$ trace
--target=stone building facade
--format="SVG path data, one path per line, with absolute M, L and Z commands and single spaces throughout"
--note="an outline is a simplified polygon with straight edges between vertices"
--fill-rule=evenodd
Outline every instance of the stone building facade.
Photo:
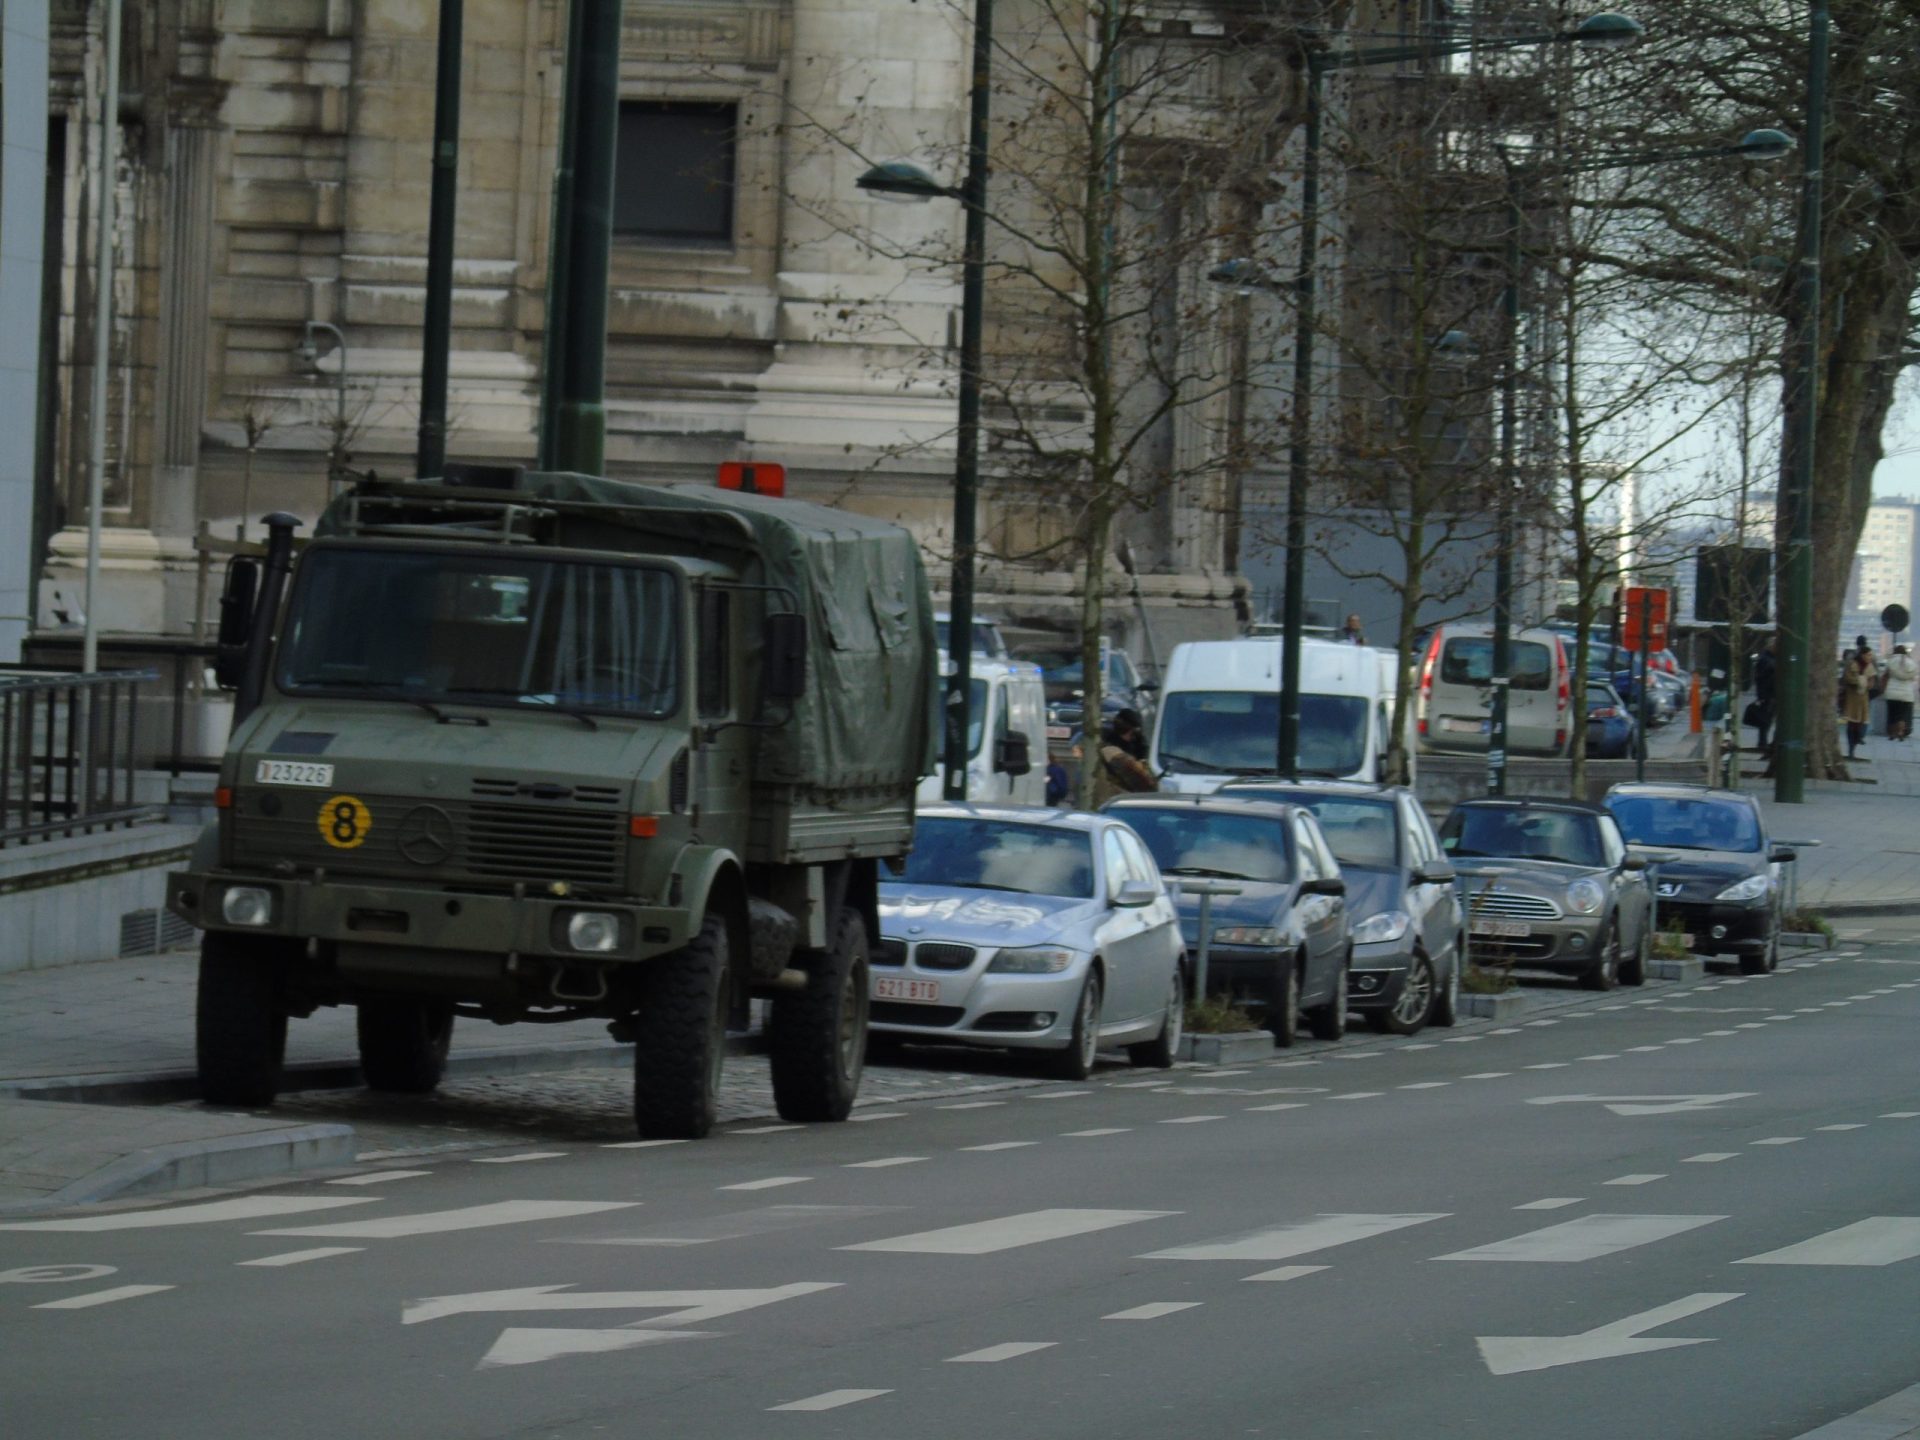
M 103 178 L 97 165 L 102 53 L 98 0 L 51 0 L 49 358 L 38 474 L 39 626 L 72 611 L 84 545 L 95 205 L 104 179 L 119 205 L 100 621 L 108 632 L 183 634 L 207 608 L 193 537 L 203 524 L 228 539 L 274 508 L 313 518 L 347 473 L 411 474 L 417 416 L 437 18 L 433 0 L 127 0 L 116 166 Z M 725 459 L 784 462 L 793 492 L 901 520 L 923 539 L 935 577 L 944 574 L 952 503 L 953 366 L 960 291 L 955 266 L 921 263 L 935 249 L 958 250 L 958 206 L 889 207 L 853 183 L 873 159 L 918 157 L 953 177 L 965 126 L 969 4 L 900 0 L 627 0 L 621 49 L 621 137 L 608 338 L 608 471 L 702 481 Z M 566 11 L 564 0 L 466 0 L 448 454 L 466 460 L 530 462 L 534 454 Z M 1184 488 L 1123 522 L 1168 641 L 1231 631 L 1242 595 L 1225 449 L 1234 397 L 1224 385 L 1201 407 L 1168 422 L 1162 450 L 1183 460 Z M 1073 582 L 1056 561 L 985 566 L 982 608 L 1022 626 L 1070 622 Z M 983 535 L 1025 522 L 1033 496 L 988 487 Z M 1187 9 L 1160 24 L 1200 45 L 1248 42 Z M 1001 24 L 1036 26 L 1041 0 L 1000 0 Z M 1204 315 L 1198 272 L 1180 282 L 1184 315 Z M 996 344 L 1033 343 L 1005 324 Z

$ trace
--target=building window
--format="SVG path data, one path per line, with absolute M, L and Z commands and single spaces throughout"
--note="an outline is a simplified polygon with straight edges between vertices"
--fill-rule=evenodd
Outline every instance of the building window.
M 621 103 L 612 226 L 616 235 L 644 240 L 703 245 L 732 245 L 738 108 L 735 104 L 634 101 Z

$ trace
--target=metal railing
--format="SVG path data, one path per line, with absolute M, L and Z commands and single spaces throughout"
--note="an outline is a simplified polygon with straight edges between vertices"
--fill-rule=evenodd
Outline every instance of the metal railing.
M 162 807 L 136 803 L 134 742 L 141 684 L 159 679 L 156 671 L 114 671 L 85 674 L 0 667 L 0 847 L 77 835 L 158 818 Z

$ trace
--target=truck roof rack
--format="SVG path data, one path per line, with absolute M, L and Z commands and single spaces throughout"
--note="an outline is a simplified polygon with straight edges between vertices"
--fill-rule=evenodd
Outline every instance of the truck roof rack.
M 557 514 L 551 507 L 503 498 L 452 498 L 399 494 L 351 494 L 347 497 L 345 528 L 352 534 L 366 536 L 479 539 L 506 544 L 537 544 Z

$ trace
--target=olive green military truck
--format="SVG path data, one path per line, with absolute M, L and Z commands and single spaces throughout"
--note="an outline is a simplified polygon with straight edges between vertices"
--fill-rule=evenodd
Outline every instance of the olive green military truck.
M 196 1044 L 204 1096 L 214 1103 L 265 1106 L 278 1090 L 288 1020 L 330 1005 L 354 1005 L 364 1078 L 374 1089 L 425 1093 L 440 1081 L 456 1016 L 502 1023 L 602 1018 L 634 1048 L 634 1114 L 643 1137 L 701 1137 L 714 1123 L 729 1020 L 768 996 L 767 1037 L 777 1110 L 789 1120 L 843 1120 L 854 1102 L 864 1061 L 878 863 L 910 847 L 916 780 L 932 767 L 936 698 L 935 629 L 915 543 L 901 528 L 842 511 L 748 493 L 505 470 L 478 484 L 362 484 L 336 501 L 297 555 L 291 517 L 272 516 L 265 561 L 236 561 L 222 599 L 220 675 L 236 689 L 236 721 L 217 783 L 218 818 L 169 887 L 170 908 L 202 929 Z

